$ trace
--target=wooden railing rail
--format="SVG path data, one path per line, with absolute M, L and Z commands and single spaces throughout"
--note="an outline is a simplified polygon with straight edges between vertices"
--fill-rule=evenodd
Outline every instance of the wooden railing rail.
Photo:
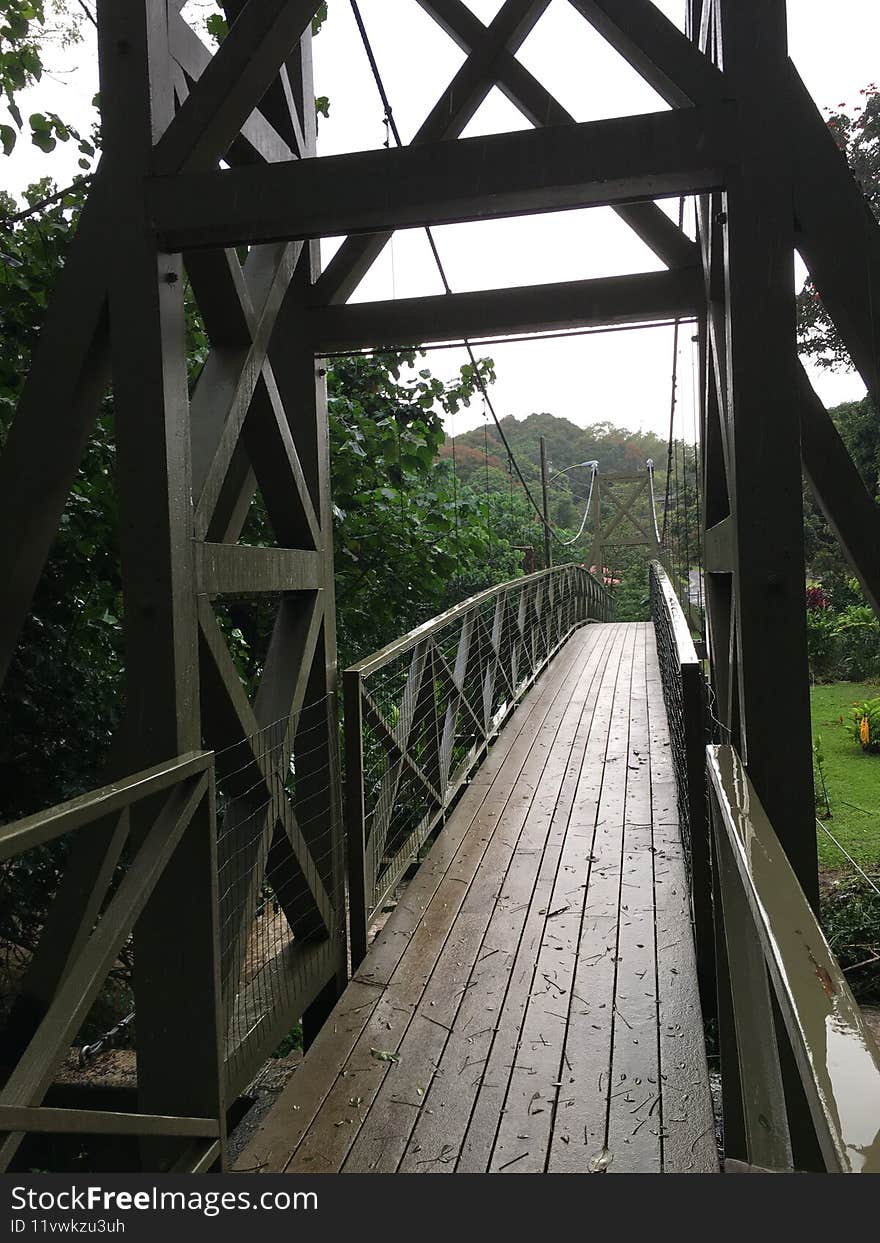
M 671 581 L 661 563 L 655 560 L 650 564 L 650 590 L 652 614 L 676 777 L 679 822 L 689 883 L 697 964 L 704 1015 L 708 1020 L 715 1014 L 715 960 L 713 942 L 711 855 L 705 768 L 705 747 L 709 739 L 704 675 L 684 612 Z
M 734 747 L 711 745 L 707 749 L 716 863 L 716 934 L 719 947 L 719 976 L 728 992 L 728 1004 L 719 1005 L 726 1156 L 771 1171 L 803 1167 L 797 1154 L 817 1150 L 828 1172 L 880 1172 L 880 1052 Z M 789 1069 L 792 1059 L 808 1112 L 795 1097 Z
M 0 861 L 6 861 L 71 834 L 87 833 L 108 821 L 127 843 L 126 861 L 102 875 L 100 893 L 93 894 L 72 943 L 64 975 L 24 1041 L 6 1040 L 2 1058 L 7 1074 L 0 1093 L 0 1169 L 8 1168 L 27 1133 L 132 1135 L 151 1142 L 161 1139 L 168 1155 L 158 1163 L 186 1169 L 202 1168 L 210 1153 L 213 1161 L 222 1149 L 225 1127 L 225 1098 L 221 1049 L 224 1030 L 219 992 L 219 950 L 216 885 L 210 932 L 167 967 L 169 975 L 184 971 L 188 984 L 203 999 L 204 1031 L 187 1033 L 193 1048 L 214 1057 L 210 1068 L 199 1066 L 199 1081 L 212 1083 L 199 1100 L 208 1117 L 46 1107 L 43 1100 L 104 983 L 133 933 L 137 955 L 137 924 L 176 851 L 189 848 L 195 834 L 202 838 L 200 856 L 212 858 L 216 878 L 216 834 L 213 753 L 196 751 L 0 828 Z M 187 1146 L 185 1155 L 165 1137 L 200 1141 Z
M 608 590 L 582 566 L 564 565 L 513 580 L 482 592 L 429 621 L 345 671 L 346 799 L 352 963 L 356 966 L 366 953 L 368 926 L 470 776 L 516 704 L 575 628 L 590 620 L 611 620 L 614 604 Z

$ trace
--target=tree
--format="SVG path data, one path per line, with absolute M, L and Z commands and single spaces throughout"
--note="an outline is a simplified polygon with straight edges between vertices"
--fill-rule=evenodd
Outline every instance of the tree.
M 880 220 L 880 89 L 872 82 L 860 91 L 861 103 L 848 112 L 842 102 L 827 118 L 827 124 L 875 216 Z M 851 367 L 848 352 L 823 304 L 813 281 L 809 278 L 797 300 L 798 332 L 800 352 L 821 367 L 834 370 Z

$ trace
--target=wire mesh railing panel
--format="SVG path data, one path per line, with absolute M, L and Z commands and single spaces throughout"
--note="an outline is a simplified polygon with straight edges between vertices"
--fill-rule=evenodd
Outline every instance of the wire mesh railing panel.
M 197 1108 L 179 1111 L 200 1116 L 150 1117 L 150 1071 L 155 1069 L 155 1046 L 169 1030 L 150 1004 L 156 999 L 143 987 L 158 956 L 163 962 L 162 987 L 170 998 L 192 998 L 193 1004 L 184 1021 L 196 1049 L 215 1048 L 221 1009 L 212 985 L 219 955 L 212 881 L 212 754 L 194 751 L 0 828 L 0 984 L 0 1063 L 5 1071 L 0 1114 L 0 1169 L 67 1168 L 83 1159 L 100 1163 L 89 1167 L 123 1170 L 139 1167 L 138 1135 L 168 1136 L 169 1152 L 182 1150 L 193 1136 L 213 1150 L 220 1138 L 225 1110 L 221 1068 L 207 1057 L 185 1065 Z M 169 876 L 178 887 L 182 866 L 205 936 L 185 954 L 167 955 L 165 901 Z M 93 1090 L 112 1083 L 117 1105 L 110 1131 L 93 1095 L 77 1095 L 86 1084 Z M 74 1096 L 74 1106 L 47 1114 L 54 1092 Z M 140 1007 L 135 1010 L 136 984 L 140 984 Z M 112 1149 L 103 1142 L 110 1133 L 115 1137 Z
M 332 744 L 336 731 L 334 698 L 327 695 L 216 754 L 220 957 L 226 1024 L 226 1062 L 228 1082 L 240 1088 L 301 1018 L 311 1001 L 337 970 L 344 917 L 337 748 Z
M 352 957 L 356 964 L 365 953 L 368 925 L 446 815 L 450 805 L 518 701 L 575 627 L 589 620 L 611 620 L 613 606 L 610 595 L 583 567 L 567 565 L 501 584 L 434 619 L 345 672 L 346 718 L 346 799 L 348 824 Z

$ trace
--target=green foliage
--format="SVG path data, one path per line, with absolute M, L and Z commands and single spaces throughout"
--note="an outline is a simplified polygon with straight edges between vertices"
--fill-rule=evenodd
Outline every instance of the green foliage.
M 869 606 L 864 603 L 853 603 L 838 611 L 833 607 L 807 611 L 807 633 L 811 675 L 817 681 L 859 680 L 880 676 L 880 623 Z
M 615 609 L 615 620 L 620 621 L 642 622 L 651 620 L 649 573 L 649 557 L 646 549 L 632 549 L 633 557 L 630 565 L 622 572 L 620 585 L 614 589 Z
M 328 16 L 328 5 L 324 1 L 319 7 L 312 20 L 312 34 L 317 36 Z
M 832 819 L 832 812 L 826 776 L 825 757 L 821 735 L 817 734 L 814 739 L 812 747 L 813 759 L 814 795 L 817 811 L 821 812 L 823 819 Z
M 297 1022 L 293 1027 L 284 1037 L 272 1054 L 273 1059 L 279 1059 L 288 1056 L 291 1052 L 303 1049 L 303 1032 L 301 1022 Z
M 105 402 L 77 474 L 23 637 L 0 698 L 0 817 L 11 818 L 78 792 L 98 771 L 121 708 L 121 589 L 116 548 L 116 512 L 112 406 Z M 0 295 L 0 444 L 4 444 L 56 275 L 68 248 L 84 192 L 82 184 L 45 209 L 0 230 L 0 245 L 5 257 Z M 27 201 L 36 203 L 51 193 L 54 185 L 46 179 L 29 188 Z M 16 205 L 8 196 L 0 195 L 0 213 L 12 215 Z
M 859 184 L 872 211 L 880 220 L 880 91 L 872 82 L 860 92 L 862 103 L 848 112 L 842 104 L 839 111 L 831 113 L 827 120 L 828 127 L 846 158 L 853 175 Z M 812 280 L 808 280 L 797 303 L 799 345 L 801 352 L 823 367 L 833 369 L 852 366 L 843 342 L 826 311 Z
M 863 700 L 854 704 L 852 714 L 851 729 L 852 735 L 864 751 L 875 754 L 880 753 L 880 696 L 869 699 Z
M 205 29 L 218 45 L 225 39 L 228 34 L 229 28 L 227 20 L 223 14 L 217 12 L 208 16 L 205 21 Z
M 489 540 L 485 521 L 472 497 L 457 489 L 454 478 L 435 461 L 444 433 L 440 411 L 452 412 L 469 403 L 477 387 L 477 376 L 468 364 L 452 382 L 445 384 L 424 369 L 408 380 L 401 378 L 404 366 L 416 364 L 415 352 L 338 359 L 327 377 L 328 385 L 340 654 L 345 664 L 396 636 L 440 609 L 450 580 L 481 562 L 485 565 Z M 490 360 L 479 363 L 479 375 L 488 383 L 494 374 Z
M 59 32 L 48 25 L 48 7 L 40 0 L 0 0 L 0 89 L 10 121 L 0 123 L 0 142 L 4 155 L 10 155 L 25 124 L 17 99 L 22 92 L 41 80 L 44 70 L 43 53 L 47 41 L 52 35 L 64 43 L 78 40 L 78 23 L 68 18 L 68 28 Z M 54 113 L 35 112 L 27 118 L 31 143 L 47 154 L 54 150 L 58 142 L 77 141 L 81 153 L 80 167 L 88 168 L 95 149 L 94 144 Z
M 880 782 L 877 769 L 878 757 L 865 752 L 854 743 L 851 730 L 854 703 L 880 695 L 880 684 L 840 682 L 813 686 L 810 691 L 813 739 L 821 737 L 825 779 L 833 817 L 828 826 L 846 851 L 869 873 L 880 869 Z M 834 844 L 821 829 L 817 829 L 820 865 L 823 870 L 849 869 L 850 865 Z
M 838 960 L 857 999 L 863 1003 L 877 1003 L 880 999 L 880 970 L 877 965 L 880 954 L 880 898 L 860 877 L 833 882 L 821 895 L 821 921 L 830 945 Z

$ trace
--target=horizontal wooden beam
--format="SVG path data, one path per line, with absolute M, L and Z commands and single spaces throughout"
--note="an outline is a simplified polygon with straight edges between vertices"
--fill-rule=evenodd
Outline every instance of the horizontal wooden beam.
M 231 595 L 270 592 L 317 591 L 322 583 L 322 554 L 308 550 L 197 542 L 195 559 L 197 587 L 199 593 L 210 595 Z
M 282 164 L 149 179 L 147 186 L 148 209 L 166 250 L 308 238 L 478 220 L 672 196 L 715 189 L 724 184 L 725 170 L 735 158 L 731 109 L 726 105 L 703 109 L 689 109 L 418 146 L 311 159 Z
M 454 340 L 462 338 L 618 325 L 689 316 L 700 311 L 704 296 L 702 275 L 697 268 L 570 282 L 315 308 L 310 312 L 306 327 L 317 352 Z
M 518 110 L 538 128 L 575 123 L 575 119 L 526 68 L 514 53 L 518 43 L 509 41 L 495 47 L 489 68 L 498 88 Z M 696 261 L 695 246 L 668 216 L 653 202 L 614 205 L 613 209 L 668 267 L 688 266 Z M 500 27 L 507 6 L 503 7 L 489 27 L 485 28 L 462 0 L 418 0 L 465 52 L 472 52 L 456 79 L 456 84 L 487 48 L 487 35 Z M 455 98 L 444 94 L 431 116 L 444 123 L 455 106 Z M 469 118 L 465 115 L 455 132 L 460 133 Z M 334 297 L 324 301 L 340 301 L 345 299 Z M 488 93 L 484 79 L 483 97 Z M 514 38 L 518 40 L 522 31 L 521 27 Z M 508 24 L 507 36 L 512 32 Z
M 206 1137 L 216 1137 L 219 1133 L 219 1122 L 215 1119 L 168 1115 L 159 1115 L 36 1106 L 12 1106 L 0 1105 L 0 1131 L 12 1132 L 59 1134 Z

